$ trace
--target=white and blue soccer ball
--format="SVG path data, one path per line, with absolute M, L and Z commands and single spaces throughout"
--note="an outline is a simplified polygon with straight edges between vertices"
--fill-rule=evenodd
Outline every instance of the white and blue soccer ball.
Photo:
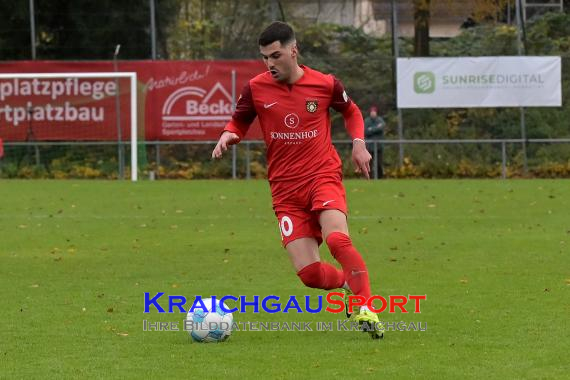
M 227 313 L 222 310 L 220 301 L 216 299 L 216 310 L 212 311 L 213 307 L 212 298 L 202 299 L 207 311 L 204 310 L 200 307 L 195 307 L 193 311 L 189 311 L 186 320 L 186 329 L 189 333 L 193 341 L 204 343 L 213 343 L 222 342 L 229 339 L 232 331 L 233 317 L 232 313 Z M 224 304 L 226 310 L 229 308 Z

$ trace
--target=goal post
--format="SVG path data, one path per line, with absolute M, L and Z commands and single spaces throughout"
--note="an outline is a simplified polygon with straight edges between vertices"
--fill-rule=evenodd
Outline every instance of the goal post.
M 71 78 L 86 79 L 103 79 L 101 78 L 115 79 L 124 78 L 130 80 L 130 118 L 131 172 L 131 181 L 137 181 L 138 177 L 137 136 L 137 72 L 62 72 L 60 73 L 0 73 L 0 95 L 3 99 L 5 97 L 3 85 L 2 81 L 8 79 L 24 79 L 31 80 Z M 119 145 L 123 142 L 119 141 Z

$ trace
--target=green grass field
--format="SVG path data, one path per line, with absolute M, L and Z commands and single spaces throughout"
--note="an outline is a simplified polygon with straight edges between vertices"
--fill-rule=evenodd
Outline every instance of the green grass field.
M 143 314 L 144 292 L 184 295 L 190 299 L 196 295 L 317 295 L 325 292 L 303 288 L 282 249 L 265 181 L 104 182 L 92 181 L 3 181 L 0 185 L 0 322 L 0 378 L 173 378 L 300 379 L 359 378 L 392 379 L 524 378 L 543 379 L 568 378 L 570 338 L 570 180 L 456 181 L 347 181 L 351 235 L 368 264 L 374 294 L 427 294 L 420 314 L 388 314 L 383 320 L 427 323 L 427 331 L 387 332 L 385 340 L 371 341 L 365 333 L 338 331 L 237 332 L 224 344 L 193 344 L 186 332 L 143 332 L 143 320 L 182 322 L 185 314 Z M 235 321 L 335 321 L 341 317 L 325 312 L 318 314 L 249 314 L 234 313 Z M 331 260 L 326 248 L 322 248 L 323 259 Z

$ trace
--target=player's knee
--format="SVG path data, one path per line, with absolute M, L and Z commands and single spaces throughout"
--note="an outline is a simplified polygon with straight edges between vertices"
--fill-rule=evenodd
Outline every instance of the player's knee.
M 322 279 L 321 262 L 315 262 L 304 267 L 296 273 L 301 280 L 307 287 L 314 288 L 321 288 Z
M 352 242 L 350 238 L 347 234 L 340 232 L 331 232 L 326 238 L 326 242 L 331 251 L 335 252 L 344 248 L 352 245 Z

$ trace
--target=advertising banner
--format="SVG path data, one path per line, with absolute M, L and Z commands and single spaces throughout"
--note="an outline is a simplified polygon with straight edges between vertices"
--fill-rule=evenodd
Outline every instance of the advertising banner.
M 110 61 L 78 62 L 52 61 L 29 61 L 0 63 L 0 73 L 71 73 L 94 72 L 137 72 L 138 102 L 137 106 L 139 138 L 149 141 L 164 140 L 217 140 L 224 126 L 231 119 L 233 100 L 238 98 L 241 90 L 248 80 L 266 69 L 261 61 L 120 61 L 115 68 Z M 7 141 L 116 141 L 119 137 L 126 142 L 130 137 L 130 99 L 128 79 L 102 78 L 69 78 L 35 79 L 7 78 L 0 79 L 0 137 Z M 261 139 L 262 135 L 256 120 L 245 139 Z
M 497 107 L 562 106 L 561 87 L 561 57 L 466 57 L 444 58 L 399 58 L 397 62 L 397 82 L 398 107 L 403 108 L 444 108 L 467 107 Z

